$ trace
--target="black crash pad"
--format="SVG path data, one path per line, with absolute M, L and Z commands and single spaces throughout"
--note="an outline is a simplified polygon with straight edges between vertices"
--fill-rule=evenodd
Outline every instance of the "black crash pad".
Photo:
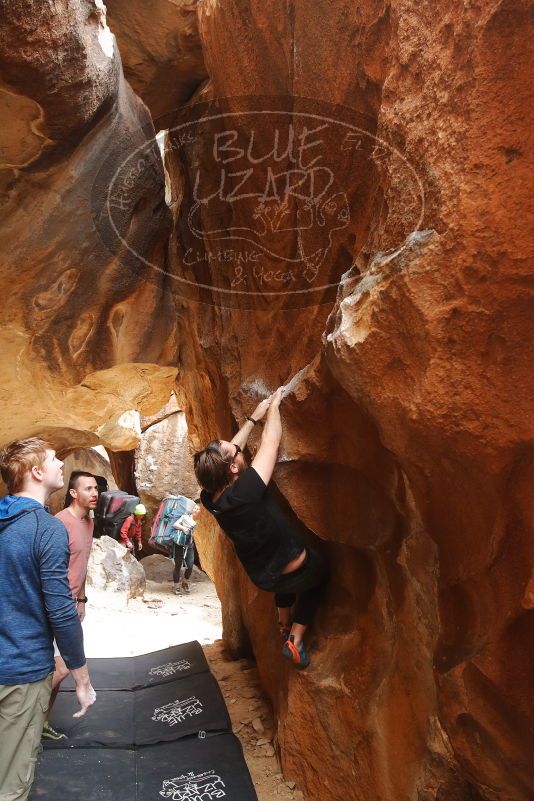
M 207 735 L 205 739 L 190 738 L 174 743 L 140 748 L 137 752 L 138 801 L 146 801 L 164 798 L 173 801 L 208 801 L 208 799 L 225 799 L 225 801 L 257 801 L 257 797 L 243 754 L 239 740 L 232 734 Z
M 201 646 L 197 640 L 150 653 L 132 657 L 110 658 L 88 658 L 87 663 L 92 684 L 95 690 L 133 690 L 173 681 L 177 679 L 209 671 L 209 667 Z M 61 684 L 61 691 L 74 691 L 74 683 L 70 674 Z
M 136 776 L 136 752 L 132 750 L 97 748 L 78 749 L 64 749 L 44 750 L 38 759 L 33 787 L 28 801 L 137 801 Z
M 50 722 L 53 727 L 66 733 L 69 739 L 56 741 L 44 740 L 45 748 L 56 748 L 94 746 L 128 747 L 170 741 L 203 731 L 208 732 L 229 730 L 231 726 L 225 703 L 218 685 L 211 673 L 207 672 L 131 692 L 113 691 L 97 691 L 97 700 L 84 717 L 75 720 L 71 715 L 79 709 L 75 693 L 69 692 L 59 693 L 53 707 Z
M 89 748 L 48 750 L 41 755 L 38 762 L 35 781 L 29 801 L 62 801 L 66 799 L 82 799 L 86 801 L 159 801 L 163 798 L 172 801 L 258 801 L 244 758 L 240 744 L 233 734 L 208 735 L 203 739 L 191 737 L 171 743 L 140 747 L 136 750 Z

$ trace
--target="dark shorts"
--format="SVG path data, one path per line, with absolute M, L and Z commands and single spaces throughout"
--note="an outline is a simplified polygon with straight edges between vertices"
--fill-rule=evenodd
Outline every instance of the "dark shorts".
M 254 580 L 254 582 L 259 588 L 269 592 L 280 593 L 298 593 L 314 587 L 324 583 L 328 576 L 328 567 L 322 556 L 314 549 L 306 547 L 306 561 L 296 570 L 290 573 L 285 574 L 281 573 L 276 578 L 266 579 L 260 583 Z

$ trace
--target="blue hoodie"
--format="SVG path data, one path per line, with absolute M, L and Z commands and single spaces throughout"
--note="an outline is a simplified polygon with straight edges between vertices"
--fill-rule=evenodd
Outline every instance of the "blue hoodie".
M 60 521 L 49 514 L 42 504 L 30 498 L 8 495 L 0 499 L 0 684 L 24 684 L 41 680 L 54 670 L 53 636 L 60 651 L 69 669 L 77 669 L 85 664 L 82 629 L 67 579 L 67 571 L 70 554 L 66 529 Z

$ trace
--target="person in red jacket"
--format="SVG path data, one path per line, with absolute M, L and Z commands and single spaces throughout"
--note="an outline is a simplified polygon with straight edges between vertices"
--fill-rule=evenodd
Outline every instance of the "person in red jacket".
M 136 543 L 138 552 L 142 551 L 142 523 L 143 519 L 146 514 L 146 507 L 142 504 L 138 504 L 135 508 L 133 514 L 127 517 L 121 527 L 120 532 L 120 537 L 119 541 L 130 551 L 134 551 Z

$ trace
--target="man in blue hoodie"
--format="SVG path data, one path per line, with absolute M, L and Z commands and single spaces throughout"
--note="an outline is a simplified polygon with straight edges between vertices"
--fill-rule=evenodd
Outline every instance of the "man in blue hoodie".
M 0 500 L 0 801 L 26 801 L 31 788 L 39 744 L 50 697 L 54 664 L 53 638 L 73 677 L 80 709 L 74 716 L 81 717 L 94 702 L 96 696 L 89 679 L 83 645 L 82 629 L 67 578 L 69 555 L 68 535 L 63 524 L 48 513 L 44 505 L 49 494 L 63 486 L 62 464 L 49 444 L 36 437 L 11 443 L 0 451 L 0 472 L 10 494 Z

